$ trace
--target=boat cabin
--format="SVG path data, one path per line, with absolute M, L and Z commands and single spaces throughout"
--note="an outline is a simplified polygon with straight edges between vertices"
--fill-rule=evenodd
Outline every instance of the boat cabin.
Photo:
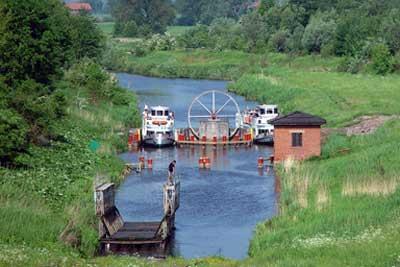
M 274 114 L 278 115 L 278 109 L 277 105 L 258 105 L 256 109 L 258 114 L 261 116 L 266 115 L 274 115 Z

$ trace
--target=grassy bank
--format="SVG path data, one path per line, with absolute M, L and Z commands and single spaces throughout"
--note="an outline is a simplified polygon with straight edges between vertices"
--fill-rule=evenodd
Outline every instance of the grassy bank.
M 280 215 L 258 226 L 250 247 L 250 262 L 261 265 L 264 261 L 276 266 L 400 266 L 400 230 L 399 226 L 400 210 L 400 192 L 399 187 L 400 155 L 400 122 L 396 120 L 387 123 L 373 135 L 348 137 L 333 134 L 324 146 L 322 158 L 305 162 L 301 164 L 288 162 L 279 169 L 282 187 L 282 193 L 280 203 Z M 349 149 L 347 153 L 343 153 L 343 148 Z
M 53 140 L 45 142 L 45 146 L 31 145 L 29 150 L 17 160 L 22 167 L 11 169 L 0 168 L 0 247 L 0 265 L 16 266 L 22 261 L 27 265 L 41 265 L 36 262 L 41 256 L 50 265 L 60 265 L 62 260 L 56 255 L 63 255 L 68 258 L 94 255 L 97 245 L 96 219 L 94 215 L 93 190 L 94 184 L 102 181 L 111 181 L 118 184 L 122 177 L 123 163 L 117 156 L 117 152 L 125 148 L 127 127 L 137 124 L 139 120 L 135 95 L 113 85 L 112 81 L 103 81 L 101 86 L 91 83 L 96 79 L 101 79 L 108 76 L 97 76 L 89 78 L 91 74 L 85 66 L 67 72 L 64 79 L 56 85 L 65 94 L 67 103 L 66 116 L 52 125 Z M 93 91 L 92 85 L 99 91 L 108 86 L 114 90 L 111 96 L 103 97 Z M 26 251 L 32 251 L 33 254 L 38 253 L 38 258 L 31 259 Z M 59 260 L 51 262 L 53 256 Z
M 192 50 L 154 51 L 144 56 L 134 56 L 131 52 L 135 44 L 127 42 L 116 42 L 113 46 L 114 55 L 105 63 L 110 69 L 151 76 L 161 77 L 182 78 L 209 79 L 235 80 L 247 73 L 258 73 L 271 66 L 278 66 L 290 68 L 294 68 L 306 71 L 317 72 L 331 71 L 336 69 L 340 59 L 334 58 L 329 58 L 325 59 L 318 56 L 293 57 L 283 54 L 254 54 L 237 51 L 213 51 L 200 49 Z

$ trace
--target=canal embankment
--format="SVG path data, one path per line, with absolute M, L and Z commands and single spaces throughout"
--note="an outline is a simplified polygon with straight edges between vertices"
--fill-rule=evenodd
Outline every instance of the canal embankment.
M 91 62 L 85 62 L 74 67 L 66 73 L 64 79 L 57 84 L 57 88 L 65 94 L 67 105 L 65 118 L 52 124 L 56 136 L 47 146 L 31 146 L 24 157 L 19 159 L 20 168 L 0 168 L 1 183 L 0 196 L 1 209 L 0 232 L 3 237 L 0 252 L 0 265 L 6 264 L 14 266 L 23 265 L 27 266 L 44 264 L 44 260 L 49 264 L 59 265 L 63 254 L 67 265 L 71 261 L 78 261 L 79 256 L 91 256 L 95 254 L 98 246 L 98 234 L 95 225 L 95 216 L 93 208 L 93 183 L 103 179 L 118 184 L 122 179 L 123 161 L 117 157 L 117 152 L 126 150 L 127 129 L 139 121 L 136 98 L 134 94 L 119 87 L 101 67 Z M 105 93 L 111 91 L 111 96 Z

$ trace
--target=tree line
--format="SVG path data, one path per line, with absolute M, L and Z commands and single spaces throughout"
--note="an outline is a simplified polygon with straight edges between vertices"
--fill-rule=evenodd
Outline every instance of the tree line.
M 359 72 L 369 61 L 374 63 L 368 65 L 371 70 L 379 74 L 384 74 L 398 68 L 400 64 L 400 0 L 288 0 L 284 1 L 262 0 L 255 5 L 256 1 L 216 0 L 177 0 L 173 3 L 167 0 L 148 1 L 144 0 L 112 0 L 111 5 L 116 22 L 115 31 L 117 35 L 128 36 L 146 36 L 156 33 L 164 33 L 167 25 L 196 25 L 191 30 L 187 31 L 178 43 L 185 48 L 236 49 L 251 52 L 261 53 L 269 51 L 296 54 L 321 54 L 325 56 L 341 56 L 345 59 L 341 65 L 341 70 L 354 73 Z
M 0 140 L 0 165 L 8 163 L 15 163 L 18 156 L 27 149 L 30 143 L 48 143 L 51 138 L 58 138 L 53 135 L 52 127 L 54 122 L 66 115 L 66 98 L 59 84 L 65 70 L 84 58 L 100 58 L 104 45 L 104 38 L 91 17 L 83 15 L 72 16 L 59 0 L 26 0 L 22 1 L 2 0 L 0 4 Z

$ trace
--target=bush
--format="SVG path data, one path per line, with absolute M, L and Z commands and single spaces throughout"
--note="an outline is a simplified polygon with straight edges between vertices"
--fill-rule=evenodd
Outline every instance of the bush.
M 136 37 L 138 34 L 138 29 L 137 24 L 133 21 L 128 21 L 128 22 L 124 24 L 122 33 L 124 37 Z
M 210 40 L 209 39 L 207 26 L 201 25 L 199 25 L 187 31 L 182 35 L 178 37 L 178 43 L 180 47 L 187 48 L 200 48 L 209 47 Z
M 343 57 L 338 67 L 338 71 L 343 72 L 348 72 L 354 74 L 359 73 L 367 62 L 366 61 L 363 57 L 357 56 L 353 57 Z
M 270 46 L 274 51 L 279 52 L 285 52 L 287 51 L 288 43 L 288 33 L 285 31 L 278 31 L 278 32 L 272 35 L 269 42 Z
M 374 73 L 382 75 L 385 75 L 389 73 L 393 70 L 393 64 L 392 57 L 390 53 L 389 48 L 384 44 L 379 44 L 372 48 L 371 54 L 372 66 Z
M 0 106 L 0 165 L 12 161 L 18 154 L 20 152 L 27 148 L 28 142 L 27 136 L 28 130 L 28 126 L 24 119 L 16 112 L 14 110 L 3 107 L 2 109 Z
M 312 17 L 309 23 L 305 29 L 302 41 L 303 46 L 310 52 L 315 52 L 319 53 L 324 46 L 328 45 L 334 41 L 335 34 L 336 28 L 336 22 L 332 17 L 333 15 L 329 13 L 318 13 Z

